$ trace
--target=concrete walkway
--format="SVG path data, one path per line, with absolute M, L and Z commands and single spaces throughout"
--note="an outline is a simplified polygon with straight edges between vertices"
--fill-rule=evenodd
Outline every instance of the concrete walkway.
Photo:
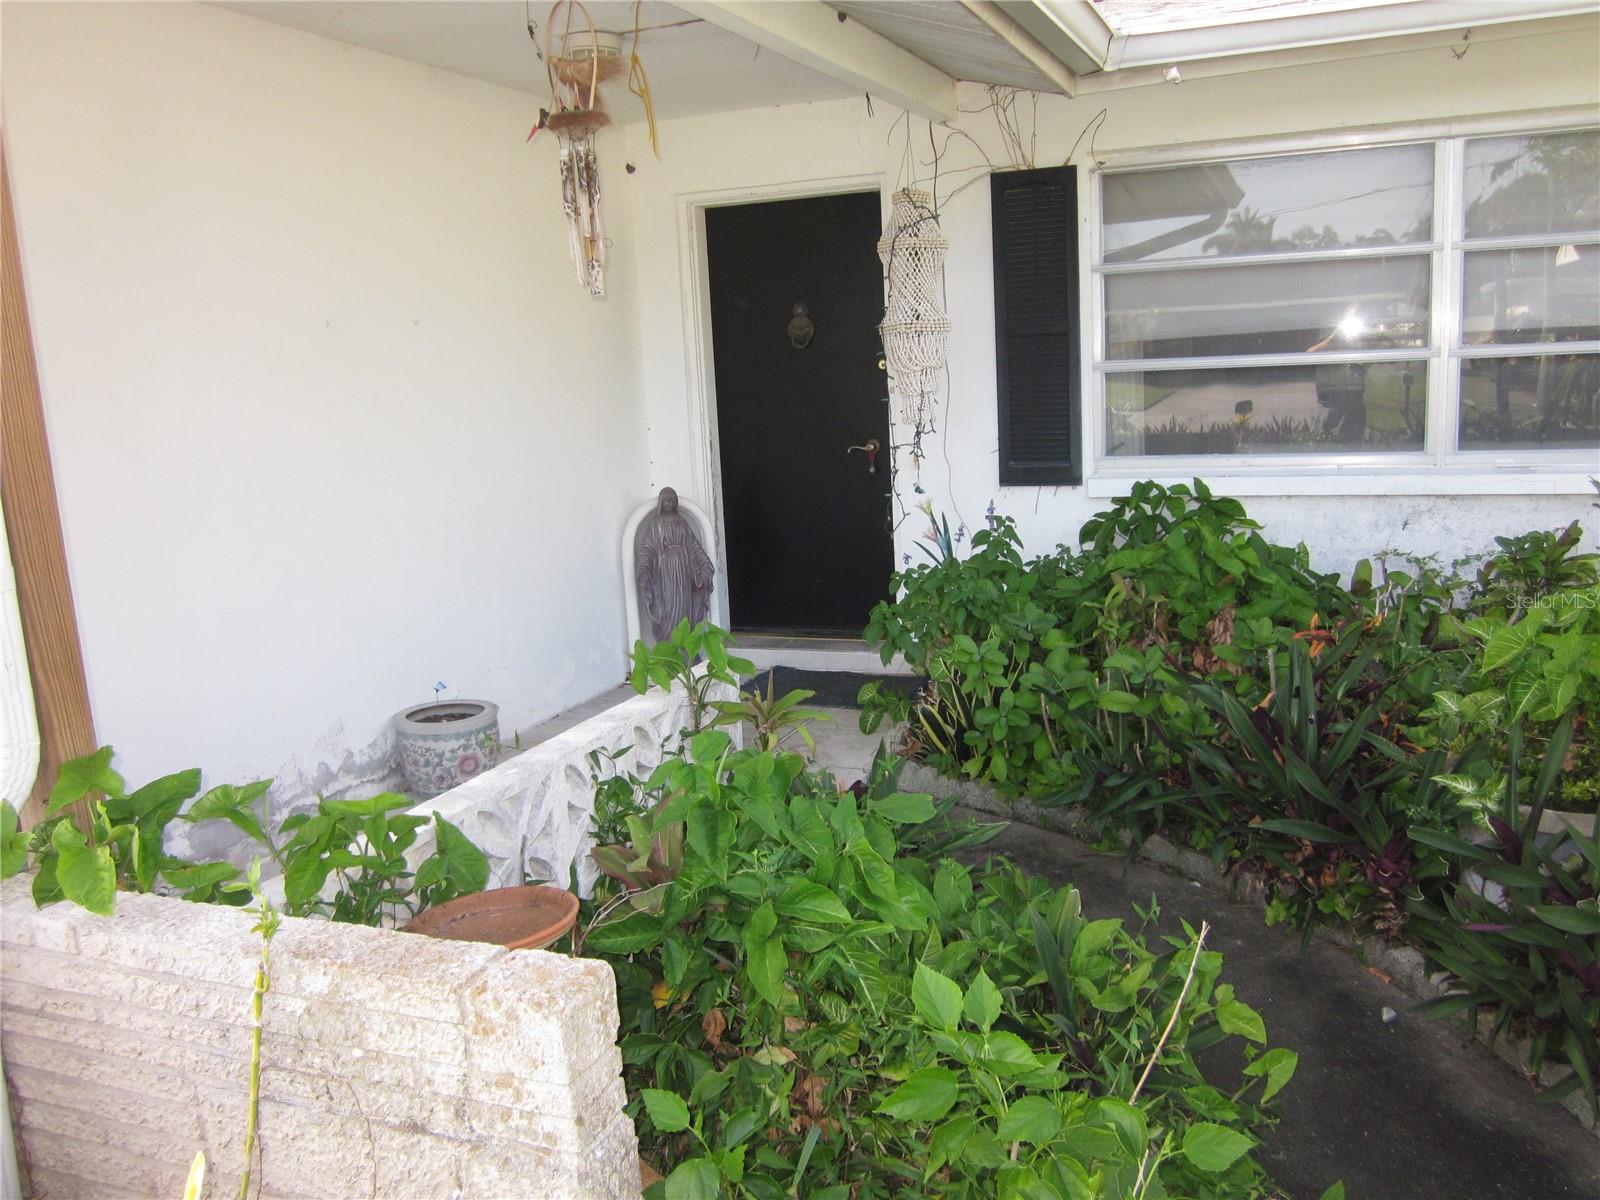
M 1270 1045 L 1290 1047 L 1301 1056 L 1297 1075 L 1281 1096 L 1279 1126 L 1260 1154 L 1263 1164 L 1290 1200 L 1317 1200 L 1329 1184 L 1342 1178 L 1349 1200 L 1595 1200 L 1600 1197 L 1600 1141 L 1559 1106 L 1538 1104 L 1522 1078 L 1449 1022 L 1424 1022 L 1408 1014 L 1412 998 L 1370 972 L 1342 949 L 1317 941 L 1302 950 L 1298 937 L 1264 926 L 1260 910 L 1149 865 L 1099 853 L 1068 837 L 1015 824 L 980 852 L 1004 855 L 1031 873 L 1080 888 L 1088 915 L 1136 918 L 1132 906 L 1159 900 L 1162 932 L 1178 932 L 1180 919 L 1214 926 L 1208 945 L 1225 956 L 1224 979 L 1265 1018 Z M 820 761 L 845 785 L 864 774 L 878 740 L 858 733 L 854 709 L 829 709 L 833 722 L 815 727 Z M 1223 1082 L 1237 1065 L 1214 1057 L 1201 1060 Z
M 1541 1105 L 1517 1074 L 1480 1047 L 1466 1042 L 1460 1026 L 1410 1016 L 1411 997 L 1367 971 L 1347 952 L 1320 941 L 1301 949 L 1298 937 L 1264 926 L 1260 909 L 1154 867 L 1100 854 L 1067 837 L 1015 824 L 984 850 L 1006 856 L 1030 873 L 1079 887 L 1089 916 L 1137 919 L 1131 905 L 1160 901 L 1162 932 L 1179 932 L 1179 919 L 1214 927 L 1207 946 L 1224 954 L 1224 979 L 1264 1017 L 1270 1044 L 1288 1046 L 1301 1056 L 1297 1075 L 1281 1096 L 1280 1124 L 1260 1155 L 1266 1169 L 1291 1200 L 1316 1200 L 1334 1180 L 1343 1179 L 1348 1200 L 1557 1200 L 1600 1197 L 1600 1142 L 1559 1106 Z M 1226 1079 L 1231 1063 L 1202 1059 L 1206 1069 Z M 1385 1008 L 1398 1015 L 1386 1023 Z

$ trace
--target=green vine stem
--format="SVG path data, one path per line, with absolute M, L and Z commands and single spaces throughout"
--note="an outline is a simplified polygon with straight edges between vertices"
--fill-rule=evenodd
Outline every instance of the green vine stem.
M 269 955 L 270 943 L 278 928 L 281 918 L 262 892 L 259 885 L 260 863 L 257 859 L 251 866 L 248 886 L 258 903 L 258 919 L 252 931 L 261 936 L 260 959 L 255 973 L 252 996 L 251 1051 L 246 1129 L 242 1168 L 237 1200 L 247 1200 L 257 1139 L 259 1112 L 263 1001 L 269 986 Z

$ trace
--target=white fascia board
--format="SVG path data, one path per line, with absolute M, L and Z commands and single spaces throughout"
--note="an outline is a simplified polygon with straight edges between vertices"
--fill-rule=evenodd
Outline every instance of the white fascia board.
M 1595 3 L 1569 0 L 1432 0 L 1425 4 L 1390 4 L 1334 11 L 1317 12 L 1115 37 L 1106 64 L 1107 70 L 1173 64 L 1198 60 L 1471 28 L 1504 23 L 1593 14 Z M 1040 0 L 1041 5 L 1054 7 L 1052 0 Z
M 956 80 L 852 19 L 841 21 L 837 12 L 816 0 L 776 3 L 729 0 L 674 0 L 674 7 L 802 65 L 937 123 L 957 117 Z
M 1389 36 L 1365 41 L 1345 41 L 1246 53 L 1185 62 L 1182 71 L 1184 80 L 1206 78 L 1449 47 L 1460 47 L 1462 34 L 1458 29 Z M 1596 29 L 1593 10 L 1583 15 L 1485 26 L 1472 42 L 1490 42 L 1535 35 L 1561 33 L 1592 37 Z M 1164 60 L 1155 64 L 1078 77 L 1079 94 L 1090 94 L 1172 83 L 1163 73 L 1173 60 Z

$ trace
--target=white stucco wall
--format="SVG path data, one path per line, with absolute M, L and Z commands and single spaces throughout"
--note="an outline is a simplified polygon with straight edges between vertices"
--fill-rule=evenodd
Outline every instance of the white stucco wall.
M 617 236 L 607 299 L 589 299 L 569 267 L 553 142 L 523 143 L 538 106 L 531 97 L 198 4 L 12 4 L 4 4 L 3 74 L 5 126 L 44 401 L 95 721 L 130 781 L 198 764 L 212 783 L 274 774 L 283 796 L 375 786 L 387 764 L 387 717 L 445 680 L 452 693 L 498 701 L 507 735 L 616 684 L 621 675 L 623 610 L 614 545 L 627 513 L 650 495 L 638 395 L 630 236 Z M 630 224 L 618 133 L 600 144 L 608 220 L 620 231 Z
M 640 349 L 652 368 L 643 380 L 649 417 L 652 483 L 694 478 L 701 493 L 713 488 L 715 465 L 702 419 L 694 343 L 699 281 L 693 270 L 692 206 L 861 186 L 929 186 L 928 125 L 911 121 L 911 150 L 920 162 L 910 177 L 903 171 L 904 135 L 897 109 L 859 99 L 667 122 L 661 132 L 663 161 L 652 161 L 637 134 L 631 135 L 640 295 L 655 298 L 640 309 Z M 1081 139 L 1074 162 L 1084 163 L 1091 143 L 1099 159 L 1162 146 L 1293 135 L 1595 106 L 1600 98 L 1600 26 L 1591 23 L 1577 32 L 1495 39 L 1495 30 L 1479 31 L 1461 58 L 1442 48 L 1103 92 L 1074 98 L 1043 97 L 1038 104 L 1036 165 L 1061 163 L 1102 108 L 1106 115 L 1097 133 Z M 935 139 L 950 143 L 938 184 L 943 230 L 952 242 L 945 272 L 953 330 L 948 411 L 919 477 L 935 507 L 974 527 L 990 502 L 1015 518 L 1033 552 L 1075 539 L 1080 524 L 1126 486 L 1091 476 L 1086 487 L 998 488 L 989 190 L 976 149 L 941 129 Z M 1490 547 L 1493 535 L 1584 520 L 1594 547 L 1600 515 L 1582 478 L 1568 474 L 1559 495 L 1517 493 L 1549 486 L 1533 481 L 1476 483 L 1511 494 L 1454 496 L 1374 494 L 1388 485 L 1328 480 L 1323 496 L 1287 498 L 1282 493 L 1307 487 L 1305 479 L 1240 480 L 1216 471 L 1207 477 L 1214 487 L 1246 496 L 1247 508 L 1278 540 L 1307 542 L 1319 567 L 1342 570 L 1357 558 L 1392 546 L 1449 557 Z M 957 125 L 1002 166 L 1007 162 L 982 87 L 961 88 L 963 116 Z M 897 533 L 897 556 L 909 551 L 926 524 L 915 514 Z M 897 457 L 899 494 L 909 504 L 915 501 L 904 455 Z M 1032 106 L 1019 102 L 1027 134 Z M 1085 296 L 1089 281 L 1087 256 L 1081 264 Z M 1418 481 L 1395 479 L 1396 492 Z M 1091 396 L 1085 355 L 1084 396 Z

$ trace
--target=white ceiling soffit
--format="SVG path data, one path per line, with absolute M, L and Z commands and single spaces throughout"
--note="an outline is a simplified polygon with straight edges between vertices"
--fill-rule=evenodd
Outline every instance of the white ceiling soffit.
M 855 0 L 848 2 L 829 1 L 829 6 L 957 79 L 1047 92 L 1061 90 L 1057 83 L 962 3 L 907 3 L 902 0 Z
M 1105 71 L 1277 52 L 1561 17 L 1591 15 L 1597 10 L 1592 0 L 1206 0 L 1202 5 L 1192 0 L 1001 0 L 1002 5 L 1046 46 L 1076 69 L 1073 53 L 1093 59 Z
M 549 99 L 545 70 L 527 30 L 529 6 L 524 0 L 350 0 L 226 0 L 214 6 L 345 43 Z M 758 107 L 811 102 L 859 95 L 859 90 L 668 4 L 647 0 L 640 8 L 640 55 L 646 67 L 657 117 L 666 119 Z M 587 7 L 599 29 L 631 36 L 636 15 L 632 0 L 588 0 Z M 642 120 L 641 104 L 619 83 L 607 86 L 609 109 L 618 122 Z M 542 40 L 551 8 L 550 0 L 534 0 L 530 9 Z
M 955 79 L 901 46 L 816 0 L 781 2 L 771 0 L 678 0 L 677 8 L 844 83 L 856 91 L 875 95 L 897 106 L 935 121 L 953 120 L 958 113 Z
M 956 116 L 956 78 L 1071 94 L 1156 83 L 1174 63 L 1195 76 L 1346 57 L 1458 39 L 1463 31 L 1483 28 L 1485 37 L 1509 36 L 1564 24 L 1591 37 L 1596 0 L 828 0 L 647 0 L 639 7 L 640 47 L 658 116 L 663 119 L 859 96 L 864 93 L 939 122 Z M 527 93 L 548 103 L 545 70 L 527 30 L 530 12 L 543 36 L 551 1 L 497 0 L 217 0 L 216 7 Z M 598 29 L 627 36 L 635 26 L 632 0 L 587 0 Z M 641 120 L 641 105 L 618 82 L 607 89 L 614 120 Z

